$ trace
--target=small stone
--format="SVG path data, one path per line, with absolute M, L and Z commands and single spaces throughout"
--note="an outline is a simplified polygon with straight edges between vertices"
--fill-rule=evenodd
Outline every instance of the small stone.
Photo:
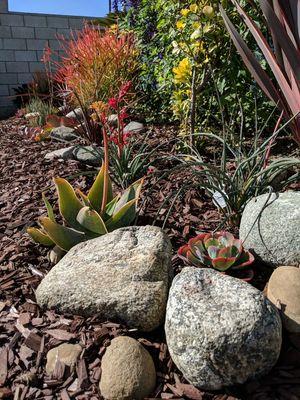
M 95 166 L 101 166 L 101 164 L 103 156 L 103 150 L 94 146 L 76 146 L 73 151 L 73 155 L 76 160 L 84 164 Z
M 82 351 L 82 347 L 78 344 L 64 343 L 48 351 L 47 355 L 46 372 L 49 376 L 54 372 L 55 366 L 57 361 L 71 368 L 74 367 L 79 356 Z
M 73 247 L 51 270 L 42 281 L 36 291 L 37 303 L 44 308 L 55 308 L 58 312 L 89 316 L 99 314 L 103 319 L 116 320 L 123 322 L 132 328 L 138 328 L 144 331 L 151 331 L 158 327 L 164 320 L 168 292 L 172 250 L 169 238 L 160 228 L 153 226 L 145 226 L 137 227 L 133 226 L 119 229 L 92 240 L 81 243 Z
M 83 119 L 83 112 L 81 108 L 79 107 L 75 109 L 67 114 L 66 115 L 67 118 L 75 119 L 79 119 L 79 120 Z
M 137 122 L 133 121 L 131 122 L 125 126 L 124 131 L 125 134 L 130 133 L 140 133 L 144 132 L 145 129 L 144 124 Z
M 58 263 L 63 257 L 66 253 L 66 252 L 59 247 L 57 246 L 54 247 L 54 248 L 50 250 L 49 255 L 49 261 L 54 265 Z
M 243 281 L 220 273 L 211 269 L 203 268 L 185 267 L 181 273 L 174 278 L 170 291 L 167 307 L 165 327 L 167 343 L 172 358 L 176 365 L 190 383 L 198 387 L 208 390 L 218 390 L 224 387 L 238 384 L 242 384 L 248 380 L 268 373 L 275 364 L 280 353 L 282 339 L 280 317 L 276 308 L 260 291 Z
M 40 114 L 39 112 L 33 112 L 25 114 L 25 119 L 30 120 L 37 118 L 41 115 Z
M 108 121 L 109 125 L 116 127 L 118 124 L 118 116 L 117 114 L 113 114 L 108 117 Z
M 71 141 L 77 139 L 78 137 L 75 132 L 73 128 L 68 127 L 64 126 L 60 126 L 60 127 L 53 128 L 50 134 L 50 136 L 53 140 L 54 139 L 61 141 Z
M 149 353 L 139 342 L 132 338 L 128 337 L 117 337 L 112 340 L 103 357 L 101 367 L 102 371 L 100 383 L 100 391 L 102 396 L 107 400 L 128 400 L 133 399 L 138 400 L 142 400 L 150 395 L 155 388 L 156 382 L 156 373 L 153 361 Z
M 55 150 L 46 154 L 44 158 L 48 161 L 51 161 L 58 158 L 59 159 L 67 160 L 69 159 L 73 159 L 73 154 L 74 146 L 70 146 L 70 147 L 63 148 L 61 149 Z
M 256 256 L 266 263 L 276 267 L 282 265 L 300 266 L 300 192 L 289 191 L 284 193 L 272 194 L 268 200 L 269 194 L 261 195 L 251 200 L 246 206 L 242 216 L 240 227 L 240 238 L 244 243 L 245 249 L 252 249 Z
M 272 274 L 268 283 L 267 290 L 267 297 L 281 312 L 283 323 L 287 330 L 292 333 L 300 333 L 300 269 L 292 266 L 283 266 L 276 269 Z

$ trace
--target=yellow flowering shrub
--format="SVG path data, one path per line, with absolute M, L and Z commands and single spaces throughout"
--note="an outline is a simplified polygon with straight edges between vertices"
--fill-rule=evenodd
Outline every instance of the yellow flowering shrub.
M 188 130 L 189 126 L 188 120 L 191 118 L 192 101 L 195 101 L 195 94 L 197 87 L 202 86 L 202 81 L 206 80 L 214 64 L 216 57 L 216 50 L 222 39 L 224 28 L 221 18 L 218 14 L 218 7 L 219 1 L 215 0 L 198 0 L 198 2 L 192 4 L 187 8 L 181 9 L 176 25 L 178 40 L 173 40 L 173 50 L 174 54 L 181 55 L 182 59 L 177 66 L 173 68 L 174 82 L 176 89 L 173 94 L 173 113 L 180 119 L 184 130 Z

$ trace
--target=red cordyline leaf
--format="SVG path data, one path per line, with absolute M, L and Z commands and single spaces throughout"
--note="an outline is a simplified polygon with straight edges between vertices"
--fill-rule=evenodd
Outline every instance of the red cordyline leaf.
M 236 0 L 232 0 L 238 12 L 249 29 L 256 41 L 268 63 L 275 77 L 280 90 L 276 89 L 272 81 L 262 67 L 233 25 L 222 7 L 220 8 L 223 19 L 231 37 L 245 64 L 266 95 L 283 111 L 287 119 L 295 118 L 291 124 L 294 131 L 296 141 L 300 144 L 300 118 L 298 115 L 300 111 L 300 50 L 299 46 L 300 18 L 300 0 L 283 1 L 281 0 L 273 0 L 273 8 L 269 0 L 260 0 L 260 4 L 265 16 L 271 32 L 274 44 L 275 54 L 257 26 L 239 4 Z

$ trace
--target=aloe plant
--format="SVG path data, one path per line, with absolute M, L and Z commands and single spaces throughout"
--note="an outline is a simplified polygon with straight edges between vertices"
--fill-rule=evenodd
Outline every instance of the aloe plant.
M 27 229 L 28 233 L 35 242 L 48 246 L 52 246 L 56 245 L 63 250 L 67 251 L 80 242 L 97 237 L 122 227 L 130 225 L 134 220 L 136 216 L 136 208 L 143 181 L 143 179 L 138 180 L 126 189 L 122 195 L 113 196 L 112 187 L 106 167 L 104 162 L 95 181 L 87 195 L 83 194 L 80 190 L 75 191 L 69 182 L 62 178 L 54 178 L 54 182 L 58 193 L 58 203 L 60 213 L 64 221 L 63 225 L 58 223 L 55 219 L 53 208 L 45 196 L 43 195 L 44 202 L 49 216 L 39 218 L 39 222 L 40 228 L 31 227 Z
M 257 24 L 253 21 L 236 0 L 231 0 L 242 19 L 255 39 L 274 76 L 275 80 L 271 79 L 268 74 L 261 65 L 258 59 L 249 48 L 221 6 L 220 5 L 221 13 L 228 31 L 232 39 L 246 66 L 256 81 L 268 98 L 275 103 L 283 115 L 288 120 L 293 118 L 290 125 L 293 131 L 295 140 L 300 146 L 300 36 L 300 0 L 259 0 L 259 3 L 266 20 L 273 42 L 271 46 L 260 30 Z
M 253 277 L 253 271 L 249 266 L 254 262 L 254 256 L 243 248 L 242 240 L 236 239 L 231 233 L 223 231 L 225 232 L 209 233 L 202 233 L 189 240 L 188 244 L 181 247 L 178 251 L 179 257 L 189 264 L 199 267 L 210 267 L 220 272 L 232 275 L 240 278 L 246 281 L 250 281 Z

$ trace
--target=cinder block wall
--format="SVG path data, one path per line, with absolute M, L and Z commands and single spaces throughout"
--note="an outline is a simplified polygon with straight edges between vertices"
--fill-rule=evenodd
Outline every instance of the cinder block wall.
M 32 78 L 32 73 L 39 70 L 44 70 L 44 66 L 41 60 L 45 46 L 47 45 L 52 49 L 56 51 L 61 50 L 57 38 L 57 34 L 62 34 L 67 38 L 69 37 L 71 30 L 77 30 L 82 28 L 85 20 L 92 19 L 87 17 L 81 17 L 54 15 L 8 12 L 8 0 L 0 0 L 0 118 L 5 118 L 11 115 L 15 110 L 12 96 L 14 95 L 13 88 L 25 83 L 29 83 Z

